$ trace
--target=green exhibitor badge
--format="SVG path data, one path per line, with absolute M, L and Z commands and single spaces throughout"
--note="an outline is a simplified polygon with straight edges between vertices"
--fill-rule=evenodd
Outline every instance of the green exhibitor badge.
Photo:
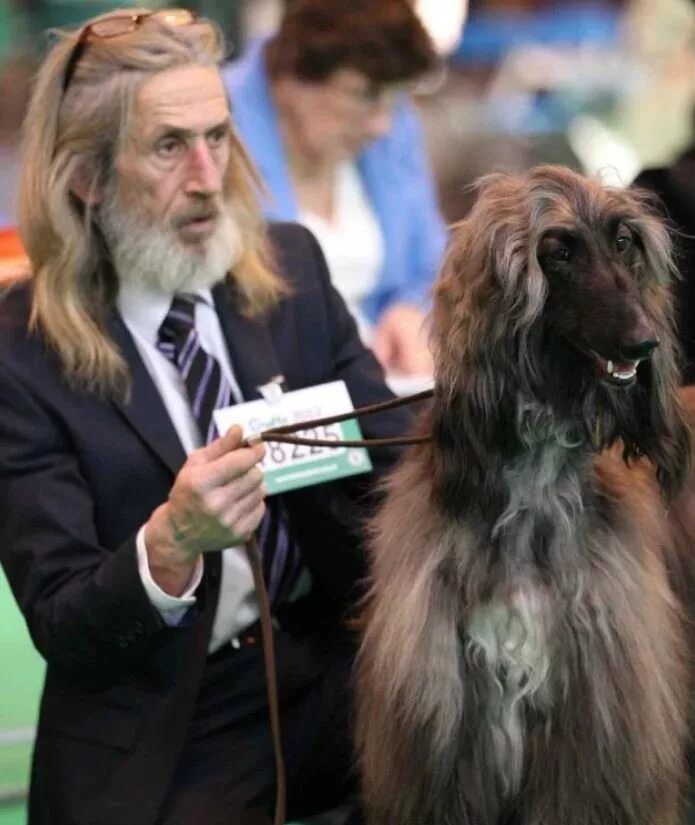
M 335 447 L 312 445 L 294 445 L 268 441 L 262 466 L 269 495 L 309 486 L 369 471 L 372 467 L 366 448 Z M 224 432 L 234 424 L 241 425 L 246 438 L 271 428 L 348 412 L 353 406 L 344 382 L 339 381 L 278 395 L 270 401 L 264 399 L 237 405 L 216 411 L 215 418 L 219 431 Z M 358 423 L 354 418 L 344 422 L 299 430 L 296 435 L 311 439 L 332 440 L 336 441 L 360 439 L 362 434 Z

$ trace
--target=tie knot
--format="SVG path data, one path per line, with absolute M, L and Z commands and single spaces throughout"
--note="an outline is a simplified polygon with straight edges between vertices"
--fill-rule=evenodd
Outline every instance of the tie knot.
M 185 293 L 174 295 L 170 308 L 159 329 L 159 343 L 178 345 L 185 340 L 195 326 L 195 306 L 198 299 L 196 295 Z

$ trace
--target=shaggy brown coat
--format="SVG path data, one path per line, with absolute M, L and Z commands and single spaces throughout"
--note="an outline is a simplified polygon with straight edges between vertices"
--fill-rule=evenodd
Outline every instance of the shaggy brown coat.
M 436 397 L 420 428 L 434 433 L 433 443 L 413 448 L 388 482 L 386 502 L 373 525 L 371 581 L 364 636 L 358 662 L 358 742 L 369 825 L 674 825 L 679 821 L 692 690 L 695 588 L 695 486 L 689 474 L 690 440 L 683 400 L 695 414 L 695 390 L 679 395 L 669 291 L 672 263 L 668 233 L 640 193 L 609 188 L 557 167 L 540 167 L 523 176 L 494 175 L 482 180 L 475 209 L 457 228 L 437 289 L 434 316 Z

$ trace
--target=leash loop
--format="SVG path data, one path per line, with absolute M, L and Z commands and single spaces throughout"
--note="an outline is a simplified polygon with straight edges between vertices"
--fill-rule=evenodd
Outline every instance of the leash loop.
M 274 825 L 285 825 L 286 811 L 286 775 L 282 750 L 279 703 L 274 646 L 272 616 L 268 594 L 263 575 L 261 558 L 256 538 L 253 534 L 245 546 L 252 570 L 259 608 L 271 731 L 276 767 L 276 791 Z M 340 447 L 344 446 L 375 447 L 424 443 L 432 440 L 432 436 L 409 436 L 390 438 L 336 441 L 321 439 L 312 439 L 290 435 L 290 433 L 384 411 L 433 397 L 432 389 L 359 408 L 346 413 L 273 428 L 244 440 L 244 445 L 248 446 L 262 442 L 273 441 L 284 443 Z
M 298 422 L 269 429 L 245 439 L 244 444 L 248 446 L 263 442 L 272 442 L 333 447 L 370 447 L 397 446 L 426 443 L 432 440 L 432 435 L 392 437 L 377 439 L 345 440 L 336 440 L 316 439 L 289 435 L 298 431 L 344 421 L 357 417 L 373 414 L 431 398 L 435 392 L 432 388 L 417 393 L 361 407 L 346 413 Z

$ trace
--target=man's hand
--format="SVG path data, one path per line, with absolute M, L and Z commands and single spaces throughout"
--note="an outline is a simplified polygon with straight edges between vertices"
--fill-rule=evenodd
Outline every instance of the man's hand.
M 372 344 L 373 351 L 386 372 L 404 375 L 431 375 L 433 371 L 432 357 L 428 346 L 424 313 L 414 305 L 403 303 L 393 305 L 383 313 L 375 329 Z
M 185 589 L 200 555 L 246 542 L 258 526 L 264 514 L 266 491 L 261 470 L 256 466 L 266 450 L 263 444 L 241 448 L 242 430 L 237 425 L 217 440 L 191 454 L 178 473 L 167 502 L 156 509 L 145 526 L 144 538 L 152 577 L 162 589 L 173 595 L 178 595 Z

